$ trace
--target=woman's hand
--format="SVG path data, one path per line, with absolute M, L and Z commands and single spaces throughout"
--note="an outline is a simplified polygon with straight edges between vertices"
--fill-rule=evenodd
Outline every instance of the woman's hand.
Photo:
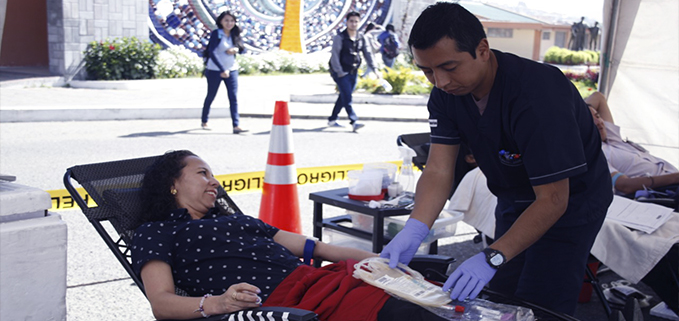
M 258 295 L 261 291 L 256 286 L 246 283 L 240 283 L 230 286 L 224 294 L 206 299 L 204 306 L 206 314 L 212 315 L 229 313 L 245 309 L 259 307 L 262 305 L 262 300 Z
M 220 74 L 221 78 L 229 78 L 230 76 L 229 72 L 228 71 L 224 71 L 226 72 L 223 72 Z
M 237 47 L 233 47 L 228 49 L 227 48 L 226 53 L 230 55 L 234 55 L 238 53 L 238 49 Z

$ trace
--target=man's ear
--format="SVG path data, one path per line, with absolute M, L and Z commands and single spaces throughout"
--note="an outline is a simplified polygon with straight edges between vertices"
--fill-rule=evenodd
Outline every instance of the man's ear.
M 476 50 L 477 58 L 480 58 L 484 60 L 482 61 L 486 61 L 490 59 L 490 49 L 489 44 L 487 40 L 487 38 L 483 38 L 479 43 L 477 46 Z

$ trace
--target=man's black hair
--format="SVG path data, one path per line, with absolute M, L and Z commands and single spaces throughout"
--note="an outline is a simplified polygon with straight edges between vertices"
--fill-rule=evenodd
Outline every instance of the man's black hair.
M 476 58 L 475 50 L 482 39 L 486 38 L 486 34 L 480 21 L 474 15 L 457 3 L 443 2 L 439 2 L 435 4 L 428 6 L 420 15 L 413 26 L 408 41 L 409 48 L 421 49 L 429 49 L 445 36 L 456 41 L 458 51 L 470 53 L 473 58 Z
M 395 28 L 392 24 L 387 24 L 386 29 L 387 30 L 393 32 L 395 32 Z
M 360 14 L 359 13 L 355 11 L 350 11 L 352 12 L 347 13 L 346 18 L 347 20 L 352 17 L 355 16 L 360 18 Z

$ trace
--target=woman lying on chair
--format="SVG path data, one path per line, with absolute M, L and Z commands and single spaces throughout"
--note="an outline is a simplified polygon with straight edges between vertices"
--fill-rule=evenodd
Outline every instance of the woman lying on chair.
M 238 212 L 222 216 L 214 206 L 219 185 L 207 163 L 189 151 L 173 151 L 165 154 L 146 171 L 142 187 L 142 198 L 145 202 L 144 223 L 136 230 L 132 250 L 133 265 L 136 273 L 140 274 L 155 317 L 159 319 L 189 319 L 203 316 L 228 313 L 263 305 L 299 308 L 316 312 L 321 320 L 436 320 L 440 318 L 418 306 L 392 298 L 381 290 L 352 277 L 354 261 L 377 255 L 365 251 L 317 242 L 312 256 L 337 263 L 317 269 L 302 263 L 299 258 L 303 255 L 307 241 L 305 236 L 280 230 L 257 219 Z M 175 286 L 183 289 L 189 296 L 175 295 Z

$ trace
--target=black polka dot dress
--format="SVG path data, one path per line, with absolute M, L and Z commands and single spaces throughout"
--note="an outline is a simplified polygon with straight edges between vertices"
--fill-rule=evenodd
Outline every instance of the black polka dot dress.
M 239 213 L 226 216 L 219 215 L 215 208 L 201 219 L 193 220 L 186 209 L 179 209 L 172 212 L 166 221 L 145 223 L 135 231 L 132 249 L 132 261 L 135 272 L 139 274 L 144 264 L 152 260 L 158 260 L 168 263 L 171 267 L 175 285 L 184 290 L 191 296 L 200 296 L 207 294 L 219 295 L 225 292 L 230 285 L 243 282 L 253 284 L 262 290 L 261 296 L 264 301 L 280 282 L 297 267 L 303 263 L 285 247 L 274 242 L 273 236 L 280 230 L 255 218 Z

